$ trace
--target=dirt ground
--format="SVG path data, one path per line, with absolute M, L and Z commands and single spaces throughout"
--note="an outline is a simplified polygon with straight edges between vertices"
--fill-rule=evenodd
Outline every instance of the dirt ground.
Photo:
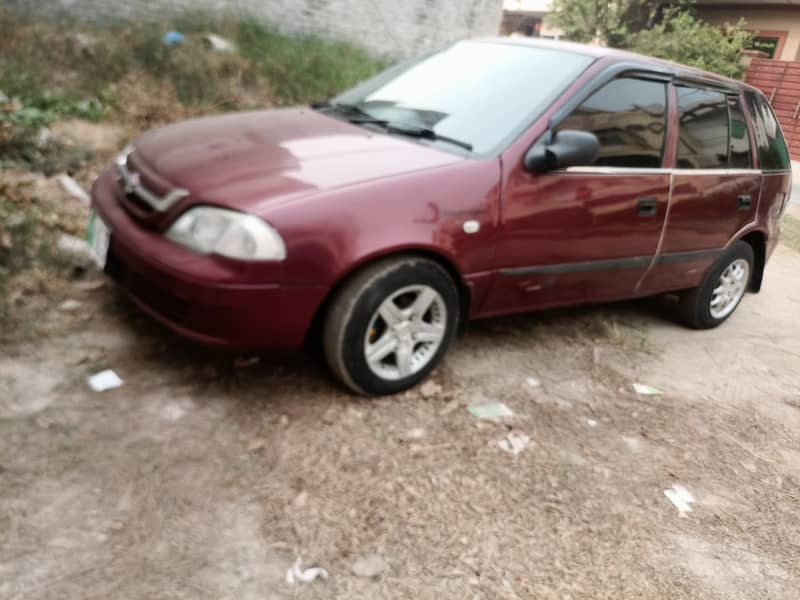
M 397 397 L 369 401 L 346 394 L 314 355 L 266 356 L 250 368 L 235 368 L 233 355 L 184 342 L 140 314 L 108 284 L 98 272 L 58 285 L 59 295 L 33 297 L 39 334 L 0 350 L 0 599 L 205 599 L 270 600 L 296 598 L 542 598 L 797 599 L 800 572 L 800 254 L 780 246 L 769 265 L 763 292 L 747 299 L 728 323 L 713 332 L 692 332 L 677 324 L 675 305 L 668 298 L 475 322 L 457 342 L 428 385 Z M 285 575 L 296 559 L 328 569 L 329 579 L 288 585 Z M 467 405 L 501 400 L 515 415 L 499 423 L 476 420 Z M 85 377 L 110 367 L 126 382 L 119 390 L 91 392 Z M 686 487 L 697 500 L 684 518 L 662 492 L 677 483 Z M 372 554 L 382 558 L 384 569 L 375 578 L 356 575 L 353 563 Z M 530 436 L 531 444 L 514 457 L 497 446 L 511 432 Z M 636 395 L 631 388 L 636 382 L 658 387 L 663 396 Z

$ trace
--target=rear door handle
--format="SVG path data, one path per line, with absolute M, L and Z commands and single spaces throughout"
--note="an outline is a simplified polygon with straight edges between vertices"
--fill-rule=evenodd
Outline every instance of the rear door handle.
M 752 199 L 751 195 L 747 194 L 743 194 L 738 196 L 737 203 L 739 210 L 745 210 L 749 209 L 752 205 Z
M 644 217 L 651 217 L 657 214 L 658 199 L 654 197 L 638 198 L 637 205 L 637 215 Z

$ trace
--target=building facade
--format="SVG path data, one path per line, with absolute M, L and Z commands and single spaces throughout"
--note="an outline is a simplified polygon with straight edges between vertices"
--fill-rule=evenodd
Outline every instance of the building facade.
M 755 37 L 752 49 L 758 51 L 762 58 L 786 61 L 800 60 L 800 4 L 793 2 L 710 0 L 698 0 L 696 8 L 698 16 L 708 23 L 721 26 L 727 23 L 737 23 L 741 18 L 747 22 L 745 28 L 753 33 Z

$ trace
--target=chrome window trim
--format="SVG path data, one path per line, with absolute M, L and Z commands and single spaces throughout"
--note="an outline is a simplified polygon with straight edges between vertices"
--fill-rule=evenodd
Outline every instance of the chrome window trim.
M 128 157 L 131 152 L 120 154 L 116 162 L 116 166 L 120 181 L 126 193 L 134 194 L 135 195 L 158 212 L 164 212 L 173 207 L 176 203 L 190 195 L 189 191 L 181 188 L 176 188 L 163 197 L 159 197 L 142 186 L 138 179 L 127 167 L 127 161 Z
M 588 166 L 581 166 L 577 167 L 569 167 L 561 171 L 553 171 L 552 174 L 565 173 L 588 174 L 654 174 L 677 175 L 743 175 L 748 174 L 755 175 L 759 175 L 764 172 L 759 169 L 694 169 L 672 168 L 645 168 L 623 167 Z

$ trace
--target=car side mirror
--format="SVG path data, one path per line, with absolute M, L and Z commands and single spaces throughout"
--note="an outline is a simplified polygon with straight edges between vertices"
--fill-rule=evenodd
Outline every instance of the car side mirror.
M 596 158 L 599 150 L 599 140 L 593 133 L 576 130 L 561 130 L 552 135 L 546 134 L 530 148 L 524 159 L 525 168 L 531 172 L 540 173 L 572 166 L 580 166 L 591 165 Z

